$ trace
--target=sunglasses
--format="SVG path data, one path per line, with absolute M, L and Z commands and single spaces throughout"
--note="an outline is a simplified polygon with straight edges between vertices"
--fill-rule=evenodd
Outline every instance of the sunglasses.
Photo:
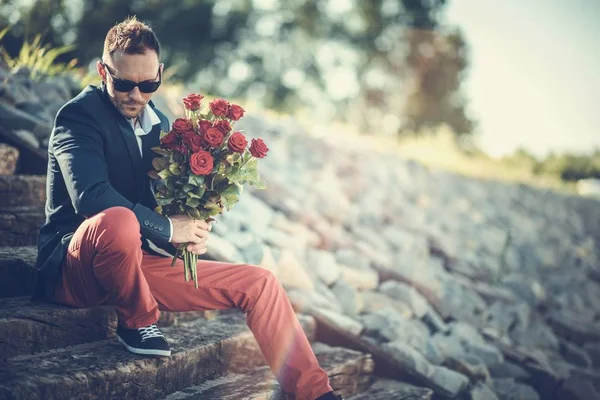
M 114 88 L 116 91 L 123 92 L 130 92 L 137 86 L 142 93 L 153 93 L 158 89 L 161 84 L 161 71 L 160 66 L 158 72 L 158 81 L 149 81 L 135 82 L 128 80 L 118 78 L 114 76 L 111 72 L 109 67 L 104 63 L 102 63 L 103 66 L 112 79 Z

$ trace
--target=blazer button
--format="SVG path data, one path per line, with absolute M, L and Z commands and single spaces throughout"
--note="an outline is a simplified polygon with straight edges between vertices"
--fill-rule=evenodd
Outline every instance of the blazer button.
M 163 229 L 163 226 L 159 226 L 158 229 L 160 231 L 164 230 Z
M 154 228 L 154 223 L 150 222 L 149 225 L 150 227 Z
M 149 225 L 149 221 L 147 220 L 145 220 L 144 223 L 144 225 L 148 226 Z

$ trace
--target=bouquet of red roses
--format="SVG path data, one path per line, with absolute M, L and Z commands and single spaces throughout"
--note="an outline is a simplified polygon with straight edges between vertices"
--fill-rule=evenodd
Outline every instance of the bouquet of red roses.
M 230 209 L 236 204 L 243 189 L 243 185 L 247 183 L 259 189 L 267 188 L 258 171 L 258 159 L 266 156 L 268 149 L 262 139 L 252 139 L 250 146 L 242 132 L 232 130 L 234 123 L 243 117 L 245 110 L 240 106 L 219 98 L 209 103 L 209 107 L 203 112 L 201 108 L 203 96 L 199 94 L 190 94 L 183 99 L 186 118 L 179 118 L 174 121 L 170 132 L 161 132 L 161 146 L 152 149 L 161 156 L 153 159 L 154 170 L 148 173 L 150 177 L 156 180 L 155 193 L 158 206 L 156 211 L 166 216 L 185 214 L 194 219 L 203 219 L 211 222 L 211 217 Z M 187 250 L 187 244 L 179 244 L 172 265 L 179 256 L 184 260 L 185 280 L 193 279 L 198 289 L 196 269 L 198 257 Z

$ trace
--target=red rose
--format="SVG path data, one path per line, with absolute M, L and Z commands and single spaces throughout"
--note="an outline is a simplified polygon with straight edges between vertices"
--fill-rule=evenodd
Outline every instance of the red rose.
M 166 148 L 169 149 L 173 149 L 173 145 L 174 147 L 178 142 L 179 137 L 175 131 L 172 131 L 160 139 L 161 144 Z
M 189 154 L 189 150 L 187 146 L 186 148 L 186 145 L 181 143 L 182 144 L 176 144 L 172 146 L 171 150 L 179 152 L 183 154 Z
M 231 104 L 228 110 L 227 114 L 228 118 L 232 119 L 233 121 L 237 121 L 241 118 L 243 117 L 245 111 L 241 106 L 233 104 Z
M 269 150 L 265 143 L 264 143 L 262 139 L 252 139 L 250 148 L 250 152 L 254 157 L 258 158 L 262 158 L 266 156 L 266 155 Z
M 199 119 L 198 122 L 199 132 L 202 133 L 206 133 L 207 130 L 212 127 L 212 125 L 210 121 L 203 119 Z
M 190 149 L 192 153 L 197 151 L 201 149 L 202 141 L 202 137 L 198 134 L 193 131 L 188 131 L 181 134 L 181 135 L 183 139 L 183 143 Z
M 233 152 L 237 152 L 241 154 L 243 153 L 247 145 L 247 141 L 243 134 L 240 132 L 234 132 L 230 137 L 228 141 L 228 146 L 229 150 Z
M 215 116 L 226 116 L 229 108 L 229 104 L 226 100 L 222 99 L 217 99 L 209 103 L 209 106 L 212 112 Z
M 177 132 L 182 133 L 188 131 L 192 131 L 193 127 L 192 122 L 185 118 L 178 118 L 173 122 L 172 129 Z
M 209 128 L 203 136 L 204 141 L 210 146 L 214 148 L 218 147 L 219 146 L 223 143 L 224 138 L 224 134 L 219 129 L 215 128 Z
M 184 106 L 187 110 L 194 111 L 199 110 L 201 105 L 201 100 L 205 97 L 199 94 L 189 94 L 183 99 L 184 105 Z
M 228 132 L 231 131 L 231 127 L 228 121 L 224 120 L 220 120 L 216 122 L 215 122 L 213 126 L 218 129 L 224 134 L 230 133 Z
M 203 150 L 203 140 L 201 136 L 197 134 L 194 135 L 194 136 L 190 138 L 188 145 L 188 146 L 191 150 L 192 153 L 195 153 L 201 150 Z
M 201 150 L 192 154 L 189 161 L 189 164 L 191 171 L 197 175 L 207 175 L 211 173 L 213 168 L 213 158 L 209 152 Z
M 180 132 L 179 135 L 182 139 L 184 143 L 187 143 L 192 137 L 196 135 L 196 133 L 192 130 L 188 130 L 190 131 Z

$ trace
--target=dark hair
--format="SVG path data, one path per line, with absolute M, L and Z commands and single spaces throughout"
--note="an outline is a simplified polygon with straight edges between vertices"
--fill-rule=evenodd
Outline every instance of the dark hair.
M 104 42 L 103 57 L 103 61 L 106 62 L 111 59 L 115 51 L 121 51 L 127 54 L 143 54 L 148 50 L 153 50 L 160 58 L 160 44 L 155 34 L 149 26 L 138 20 L 134 15 L 128 18 L 112 27 L 107 34 Z

